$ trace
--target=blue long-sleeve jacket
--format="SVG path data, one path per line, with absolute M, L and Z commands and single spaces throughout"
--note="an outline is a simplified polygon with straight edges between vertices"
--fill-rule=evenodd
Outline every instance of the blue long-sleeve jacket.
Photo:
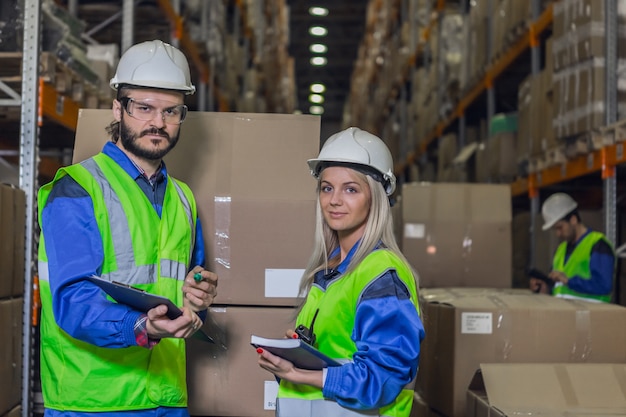
M 137 345 L 134 330 L 135 323 L 142 313 L 127 306 L 113 303 L 107 300 L 105 293 L 96 286 L 82 278 L 92 275 L 100 275 L 104 253 L 102 241 L 95 217 L 93 203 L 88 193 L 69 176 L 65 176 L 57 182 L 53 188 L 42 212 L 42 226 L 45 236 L 49 270 L 49 278 L 53 303 L 53 312 L 57 323 L 62 329 L 73 337 L 101 347 L 120 348 Z M 151 202 L 156 212 L 161 215 L 163 199 L 167 183 L 167 171 L 164 163 L 152 183 L 147 179 L 124 153 L 114 143 L 108 142 L 101 151 L 118 163 L 137 183 Z M 201 223 L 198 218 L 196 230 L 196 240 L 192 258 L 191 267 L 205 264 L 204 247 Z
M 370 286 L 362 295 L 357 307 L 352 337 L 356 344 L 357 350 L 353 356 L 353 361 L 340 367 L 327 367 L 323 390 L 324 397 L 335 401 L 344 407 L 362 410 L 376 409 L 391 403 L 410 380 L 405 379 L 407 374 L 415 378 L 421 343 L 425 335 L 423 324 L 405 286 L 393 270 L 377 279 L 377 285 Z M 316 278 L 316 285 L 330 285 L 344 273 L 356 249 L 357 244 L 336 269 L 337 275 L 326 280 L 322 277 L 323 271 Z

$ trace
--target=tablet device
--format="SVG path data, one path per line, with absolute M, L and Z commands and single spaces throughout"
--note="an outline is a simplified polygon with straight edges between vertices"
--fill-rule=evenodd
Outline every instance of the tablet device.
M 546 274 L 539 270 L 534 268 L 530 268 L 527 272 L 528 276 L 544 281 L 545 283 L 549 285 L 553 285 L 554 281 L 549 278 Z
M 86 279 L 96 284 L 118 303 L 125 304 L 144 313 L 157 306 L 163 304 L 168 306 L 167 317 L 173 320 L 177 318 L 183 314 L 181 310 L 169 299 L 166 297 L 148 293 L 140 289 L 121 283 L 113 281 L 108 281 L 99 277 L 91 276 Z
M 97 285 L 118 303 L 125 304 L 135 309 L 144 313 L 151 309 L 160 305 L 166 305 L 168 309 L 166 314 L 169 319 L 175 319 L 179 317 L 183 314 L 182 310 L 173 303 L 169 298 L 162 296 L 145 292 L 146 291 L 125 284 L 113 281 L 108 281 L 96 276 L 91 276 L 86 279 Z M 215 343 L 212 337 L 208 335 L 200 328 L 192 337 L 212 343 Z

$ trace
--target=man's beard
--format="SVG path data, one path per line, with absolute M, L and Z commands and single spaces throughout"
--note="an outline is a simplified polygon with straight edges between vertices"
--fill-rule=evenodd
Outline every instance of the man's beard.
M 120 139 L 125 149 L 132 154 L 138 157 L 150 160 L 158 161 L 162 159 L 170 150 L 174 148 L 177 143 L 179 138 L 179 134 L 171 138 L 168 133 L 163 129 L 159 129 L 155 127 L 143 131 L 138 135 L 127 126 L 122 118 L 120 122 Z M 167 147 L 163 149 L 143 149 L 137 145 L 137 138 L 148 134 L 153 135 L 160 135 L 169 142 Z

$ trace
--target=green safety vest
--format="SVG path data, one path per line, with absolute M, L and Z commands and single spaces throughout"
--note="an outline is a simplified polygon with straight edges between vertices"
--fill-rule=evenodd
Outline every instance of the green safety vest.
M 399 277 L 406 285 L 410 292 L 412 301 L 419 312 L 416 284 L 410 269 L 391 251 L 380 249 L 369 254 L 356 269 L 331 284 L 325 292 L 316 286 L 312 286 L 307 297 L 307 300 L 297 318 L 297 323 L 311 323 L 315 312 L 319 311 L 315 321 L 315 333 L 326 336 L 318 339 L 318 349 L 328 356 L 341 362 L 350 361 L 357 349 L 351 337 L 354 326 L 357 307 L 362 293 L 373 280 L 391 269 L 395 269 Z M 277 397 L 277 417 L 289 416 L 306 417 L 328 417 L 371 416 L 408 417 L 411 411 L 414 393 L 413 383 L 406 385 L 394 402 L 378 410 L 376 414 L 372 414 L 372 410 L 362 412 L 342 407 L 334 401 L 325 400 L 321 389 L 306 385 L 299 385 L 281 379 Z M 325 306 L 318 310 L 319 305 Z
M 599 241 L 603 240 L 610 244 L 606 239 L 603 234 L 595 231 L 591 231 L 582 239 L 578 243 L 565 263 L 565 259 L 567 248 L 567 242 L 563 242 L 558 246 L 553 259 L 553 270 L 562 272 L 568 277 L 578 276 L 587 280 L 591 279 L 590 260 L 593 246 Z M 554 285 L 553 295 L 562 298 L 575 298 L 593 301 L 611 302 L 611 294 L 597 295 L 581 293 L 573 290 L 567 285 L 559 282 Z
M 41 225 L 41 214 L 54 183 L 64 176 L 69 175 L 88 192 L 92 199 L 96 219 L 102 239 L 104 258 L 101 277 L 124 283 L 170 298 L 178 307 L 183 305 L 182 285 L 189 267 L 195 239 L 197 210 L 195 200 L 188 186 L 168 176 L 161 219 L 144 193 L 132 178 L 111 158 L 101 153 L 81 163 L 58 170 L 53 182 L 41 187 L 39 194 L 39 221 Z M 71 337 L 57 325 L 53 316 L 52 301 L 43 229 L 39 249 L 39 265 L 41 304 L 41 378 L 44 403 L 47 408 L 62 410 L 95 412 L 149 409 L 159 406 L 182 407 L 187 406 L 185 339 L 164 338 L 152 349 L 136 346 L 118 349 L 102 348 Z

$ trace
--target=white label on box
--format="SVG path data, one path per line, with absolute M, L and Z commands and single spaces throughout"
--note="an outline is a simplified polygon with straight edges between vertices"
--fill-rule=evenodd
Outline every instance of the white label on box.
M 264 381 L 264 410 L 276 410 L 276 401 L 278 390 L 278 383 L 275 381 Z
M 461 334 L 492 334 L 492 313 L 488 312 L 483 313 L 477 312 L 470 312 L 466 313 L 462 313 L 461 320 Z
M 265 269 L 265 297 L 286 298 L 294 298 L 298 297 L 299 287 L 302 276 L 304 272 L 304 269 Z
M 425 224 L 417 223 L 406 223 L 404 226 L 404 237 L 409 238 L 422 239 L 425 235 Z

